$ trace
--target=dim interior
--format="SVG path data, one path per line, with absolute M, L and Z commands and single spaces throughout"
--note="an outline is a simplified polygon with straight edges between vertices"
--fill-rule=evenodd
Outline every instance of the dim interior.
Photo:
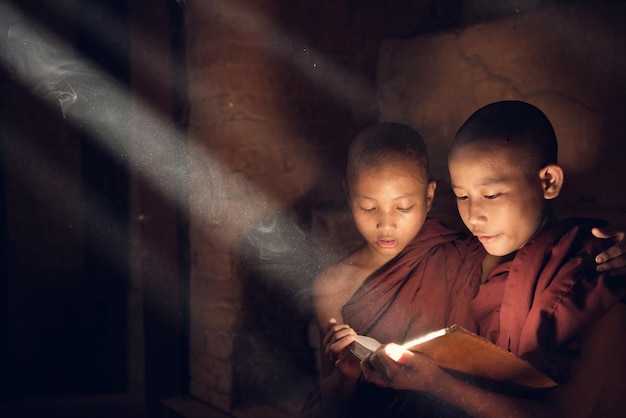
M 525 100 L 541 108 L 553 123 L 560 144 L 559 158 L 568 175 L 556 210 L 563 216 L 591 216 L 626 225 L 626 190 L 623 186 L 626 138 L 622 112 L 626 101 L 624 4 L 616 1 L 459 1 L 331 2 L 147 0 L 3 2 L 0 6 L 2 29 L 0 80 L 3 94 L 0 99 L 1 293 L 2 407 L 9 416 L 161 416 L 169 411 L 180 415 L 293 416 L 318 379 L 318 338 L 311 306 L 311 281 L 315 274 L 361 243 L 347 207 L 342 182 L 348 143 L 361 128 L 376 121 L 404 122 L 420 131 L 429 148 L 432 174 L 439 184 L 431 214 L 462 230 L 447 180 L 446 155 L 455 131 L 476 108 L 499 99 Z

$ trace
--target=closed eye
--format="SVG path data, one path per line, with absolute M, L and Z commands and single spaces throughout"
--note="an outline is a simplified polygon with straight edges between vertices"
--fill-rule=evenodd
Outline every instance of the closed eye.
M 503 195 L 501 194 L 503 193 L 495 193 L 497 194 L 487 195 L 483 196 L 487 199 L 492 200 L 497 198 Z
M 456 196 L 456 199 L 462 201 L 467 200 L 468 198 L 468 196 Z
M 366 208 L 360 207 L 360 209 L 364 212 L 371 212 L 375 211 L 376 208 Z
M 411 206 L 407 208 L 402 208 L 398 207 L 397 210 L 401 212 L 408 212 L 415 206 Z

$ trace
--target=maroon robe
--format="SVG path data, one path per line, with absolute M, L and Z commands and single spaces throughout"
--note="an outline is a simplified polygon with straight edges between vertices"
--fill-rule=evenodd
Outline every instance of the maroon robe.
M 474 239 L 468 238 L 432 219 L 427 219 L 415 239 L 397 256 L 367 278 L 342 309 L 343 321 L 361 334 L 372 336 L 383 343 L 394 342 L 400 343 L 437 329 L 456 323 L 475 330 L 475 323 L 470 314 L 470 302 L 477 292 L 480 283 L 481 267 L 485 254 L 483 247 Z M 459 411 L 432 398 L 426 398 L 415 392 L 381 388 L 364 381 L 360 381 L 351 405 L 342 411 L 322 409 L 319 392 L 312 394 L 300 416 L 331 417 L 383 417 L 422 416 L 437 417 L 460 416 Z
M 469 307 L 480 283 L 481 265 L 485 255 L 483 248 L 475 239 L 463 238 L 459 233 L 450 229 L 433 219 L 427 219 L 417 236 L 400 254 L 368 278 L 344 306 L 342 311 L 344 323 L 349 324 L 357 333 L 373 337 L 384 343 L 402 343 L 431 331 L 456 323 L 470 329 L 474 328 L 473 321 L 469 316 Z
M 611 308 L 623 293 L 619 287 L 624 279 L 610 279 L 608 275 L 596 273 L 595 256 L 612 244 L 609 240 L 596 239 L 590 234 L 591 227 L 600 225 L 598 221 L 578 219 L 571 219 L 546 227 L 518 251 L 513 259 L 494 268 L 472 303 L 472 311 L 479 324 L 480 334 L 498 345 L 527 360 L 559 382 L 568 378 L 571 366 L 578 353 L 581 333 Z
M 435 220 L 427 219 L 417 236 L 400 254 L 368 278 L 344 306 L 342 311 L 344 323 L 348 324 L 360 334 L 371 336 L 383 343 L 395 342 L 400 343 L 456 323 L 473 330 L 477 328 L 470 312 L 470 302 L 477 292 L 480 282 L 482 261 L 486 255 L 481 244 L 471 238 L 466 238 Z M 440 417 L 460 417 L 466 415 L 450 405 L 412 391 L 400 391 L 378 387 L 368 382 L 360 380 L 350 406 L 338 415 L 345 417 L 413 417 L 417 416 Z

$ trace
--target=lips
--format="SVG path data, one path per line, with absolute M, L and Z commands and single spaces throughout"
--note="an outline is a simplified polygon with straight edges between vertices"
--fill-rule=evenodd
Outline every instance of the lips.
M 377 242 L 378 245 L 382 248 L 393 248 L 397 246 L 398 244 L 398 240 L 391 238 L 379 238 Z
M 474 234 L 477 238 L 482 244 L 489 244 L 493 242 L 497 239 L 499 235 L 488 235 L 478 234 Z

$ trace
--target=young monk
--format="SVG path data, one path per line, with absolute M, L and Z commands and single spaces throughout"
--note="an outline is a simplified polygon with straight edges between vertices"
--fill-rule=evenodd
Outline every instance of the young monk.
M 623 279 L 611 280 L 606 273 L 597 273 L 593 256 L 606 247 L 605 242 L 592 236 L 591 228 L 597 222 L 582 219 L 557 222 L 549 202 L 560 194 L 564 178 L 563 170 L 557 163 L 557 142 L 551 123 L 539 109 L 527 103 L 508 101 L 491 104 L 475 112 L 458 131 L 449 155 L 449 170 L 460 216 L 488 253 L 502 260 L 490 273 L 471 304 L 471 310 L 479 325 L 479 334 L 531 363 L 562 384 L 538 399 L 508 396 L 467 383 L 443 371 L 427 356 L 405 352 L 397 362 L 388 357 L 389 347 L 379 349 L 361 365 L 366 379 L 379 385 L 428 393 L 476 417 L 559 416 L 575 417 L 624 416 L 623 389 L 626 379 L 626 306 L 616 303 L 622 294 Z
M 418 335 L 466 318 L 470 299 L 475 292 L 480 279 L 462 272 L 471 271 L 477 275 L 485 253 L 477 242 L 468 240 L 434 220 L 426 218 L 434 197 L 436 183 L 430 179 L 426 147 L 418 133 L 408 126 L 394 123 L 380 123 L 365 129 L 355 138 L 349 149 L 346 182 L 349 205 L 356 225 L 366 243 L 345 259 L 323 271 L 314 281 L 314 305 L 322 340 L 321 372 L 322 376 L 320 387 L 325 411 L 317 415 L 329 416 L 331 410 L 338 416 L 358 415 L 357 409 L 371 410 L 388 406 L 393 400 L 372 385 L 359 385 L 360 368 L 358 361 L 345 350 L 356 333 L 366 334 L 384 342 L 401 341 L 410 335 Z M 452 300 L 460 301 L 454 306 L 450 305 Z M 371 405 L 374 400 L 380 405 Z
M 314 281 L 314 305 L 322 343 L 320 397 L 305 408 L 307 416 L 316 410 L 318 416 L 368 416 L 398 414 L 405 400 L 402 393 L 378 389 L 362 381 L 359 363 L 346 349 L 357 333 L 371 336 L 382 342 L 398 342 L 455 323 L 472 329 L 473 321 L 468 321 L 469 302 L 474 295 L 480 282 L 481 267 L 485 254 L 479 243 L 445 227 L 436 221 L 426 218 L 434 197 L 436 185 L 430 178 L 426 148 L 419 134 L 410 127 L 395 123 L 380 123 L 367 128 L 357 135 L 349 149 L 346 184 L 349 203 L 356 225 L 365 241 L 364 245 L 345 259 L 323 271 Z M 438 410 L 440 406 L 426 399 L 420 400 L 422 411 Z

